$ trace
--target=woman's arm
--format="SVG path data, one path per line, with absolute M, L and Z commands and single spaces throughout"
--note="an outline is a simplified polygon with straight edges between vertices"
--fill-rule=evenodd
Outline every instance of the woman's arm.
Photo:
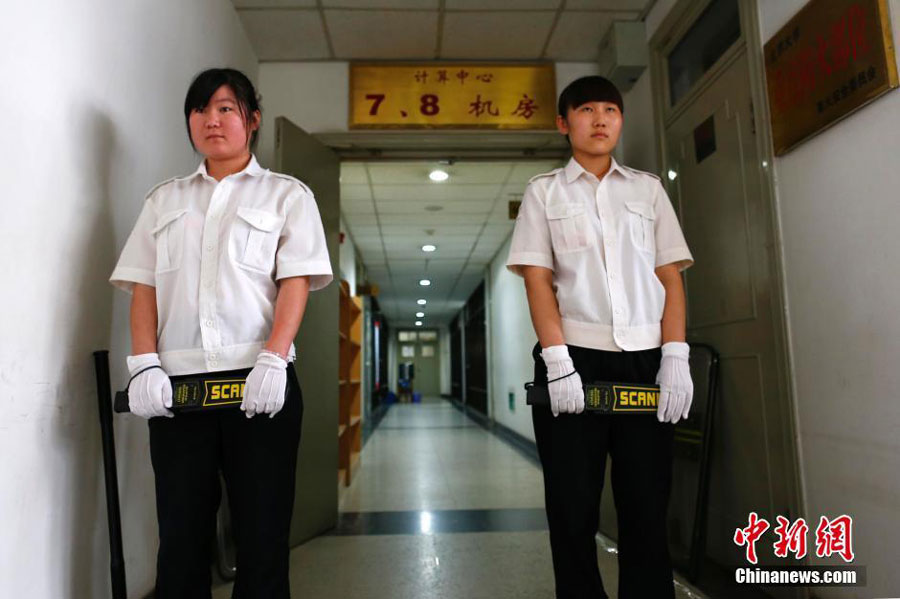
M 279 354 L 283 356 L 287 355 L 291 344 L 295 338 L 300 326 L 308 299 L 310 285 L 309 276 L 301 276 L 280 279 L 275 309 L 273 328 L 269 339 L 265 345 L 265 349 Z
M 526 291 L 532 322 L 541 347 L 543 348 L 565 344 L 561 324 L 561 319 L 556 296 L 552 287 L 552 270 L 538 266 L 522 266 L 521 269 L 525 282 Z
M 132 341 L 132 355 L 138 355 L 157 352 L 157 332 L 158 316 L 156 300 L 156 291 L 154 287 L 134 282 L 130 312 L 130 321 Z
M 684 342 L 686 337 L 686 301 L 682 278 L 676 262 L 655 268 L 655 273 L 665 289 L 665 304 L 661 323 L 663 344 L 673 341 Z

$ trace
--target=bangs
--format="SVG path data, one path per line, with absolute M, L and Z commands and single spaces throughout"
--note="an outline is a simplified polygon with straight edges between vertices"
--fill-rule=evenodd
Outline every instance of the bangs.
M 560 95 L 558 105 L 558 114 L 565 118 L 569 109 L 578 107 L 589 102 L 606 102 L 616 104 L 624 115 L 624 106 L 621 94 L 614 84 L 606 78 L 598 76 L 589 76 L 577 79 L 568 85 Z
M 235 96 L 240 112 L 246 122 L 247 118 L 248 108 L 239 96 L 228 76 L 220 69 L 212 69 L 199 74 L 191 85 L 186 95 L 184 105 L 184 114 L 187 119 L 194 110 L 204 110 L 211 98 L 221 86 L 227 85 Z

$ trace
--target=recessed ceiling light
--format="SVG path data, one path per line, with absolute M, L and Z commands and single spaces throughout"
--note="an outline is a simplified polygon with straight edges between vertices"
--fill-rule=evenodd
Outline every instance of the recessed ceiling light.
M 674 181 L 677 177 L 677 172 L 673 170 L 669 169 L 667 174 L 668 174 L 669 181 L 670 180 Z
M 445 171 L 439 169 L 435 169 L 429 173 L 429 177 L 432 181 L 437 182 L 441 182 L 446 180 L 449 178 L 449 174 Z
M 418 305 L 426 305 L 426 303 L 427 303 L 425 299 L 418 299 L 417 301 Z
M 433 252 L 437 249 L 435 245 L 426 244 L 428 245 L 423 245 L 421 249 L 422 249 L 423 252 Z
M 421 326 L 423 325 L 422 321 L 416 321 L 415 324 L 417 326 Z
M 420 286 L 427 286 L 431 285 L 431 281 L 428 279 L 421 279 L 419 282 Z
M 417 312 L 416 315 L 417 318 L 423 318 L 425 315 L 425 313 L 423 312 Z

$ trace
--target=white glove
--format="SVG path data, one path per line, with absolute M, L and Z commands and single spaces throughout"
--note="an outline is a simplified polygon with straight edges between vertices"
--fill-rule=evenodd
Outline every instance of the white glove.
M 557 416 L 561 413 L 582 413 L 584 409 L 584 392 L 580 376 L 575 370 L 573 362 L 565 345 L 557 345 L 541 349 L 541 355 L 547 368 L 548 387 L 553 415 Z M 554 382 L 549 382 L 564 377 Z
M 693 388 L 689 365 L 689 345 L 684 342 L 668 342 L 662 346 L 662 356 L 660 368 L 655 381 L 660 385 L 660 395 L 657 415 L 660 422 L 667 422 L 676 423 L 682 418 L 687 419 L 692 402 Z
M 166 408 L 172 408 L 172 401 L 173 393 L 170 379 L 162 368 L 149 368 L 161 364 L 157 353 L 148 353 L 135 356 L 128 356 L 126 360 L 130 375 L 133 377 L 128 387 L 129 409 L 131 413 L 144 418 L 149 418 L 161 416 L 171 417 L 175 415 Z
M 256 363 L 246 380 L 243 398 L 240 409 L 250 418 L 257 414 L 267 413 L 272 417 L 282 409 L 284 403 L 287 383 L 287 362 L 276 354 L 263 350 L 258 355 Z

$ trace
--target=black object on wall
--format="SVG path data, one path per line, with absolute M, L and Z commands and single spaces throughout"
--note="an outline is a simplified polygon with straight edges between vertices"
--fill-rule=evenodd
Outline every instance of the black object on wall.
M 483 281 L 469 298 L 464 311 L 465 317 L 465 384 L 466 388 L 465 401 L 467 407 L 474 409 L 487 416 L 487 376 L 485 298 L 485 286 Z
M 93 351 L 94 358 L 103 455 L 110 549 L 110 570 L 112 598 L 117 599 L 126 599 L 127 595 L 118 487 L 113 422 L 112 398 L 109 371 L 108 350 Z
M 389 391 L 388 376 L 388 342 L 390 331 L 387 321 L 380 309 L 377 299 L 373 296 L 370 302 L 372 331 L 370 336 L 371 344 L 369 348 L 369 354 L 372 358 L 372 370 L 370 395 L 371 399 L 371 410 L 374 410 L 384 403 L 385 397 Z
M 462 399 L 462 387 L 463 383 L 462 376 L 462 335 L 460 327 L 460 313 L 451 321 L 450 328 L 450 346 L 451 354 L 450 358 L 451 374 L 451 397 L 460 400 Z

